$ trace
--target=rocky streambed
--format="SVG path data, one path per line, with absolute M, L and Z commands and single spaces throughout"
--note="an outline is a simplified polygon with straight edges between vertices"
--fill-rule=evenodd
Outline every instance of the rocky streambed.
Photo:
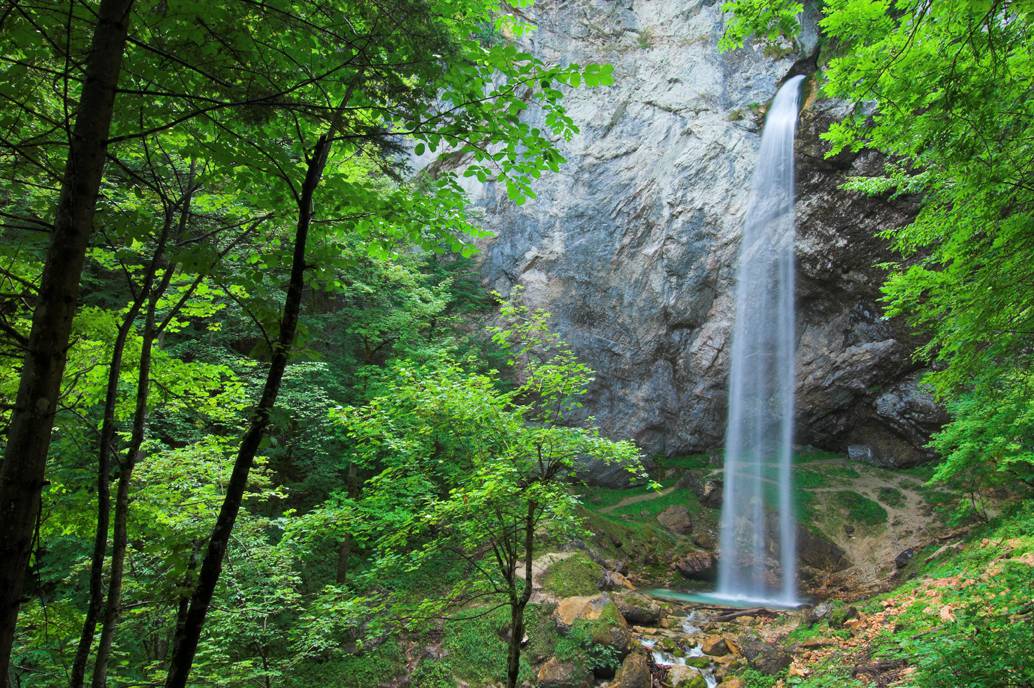
M 814 610 L 794 610 L 742 609 L 677 604 L 655 599 L 634 589 L 559 599 L 553 616 L 562 633 L 570 633 L 579 628 L 587 628 L 593 641 L 606 650 L 599 654 L 620 657 L 620 665 L 582 665 L 553 656 L 538 668 L 537 681 L 542 688 L 565 688 L 596 685 L 612 688 L 737 688 L 744 685 L 738 675 L 749 668 L 768 674 L 778 673 L 790 664 L 791 656 L 777 641 L 814 614 Z

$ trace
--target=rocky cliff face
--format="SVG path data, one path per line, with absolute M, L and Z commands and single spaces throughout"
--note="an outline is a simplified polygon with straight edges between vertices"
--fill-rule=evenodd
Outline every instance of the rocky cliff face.
M 541 179 L 536 200 L 516 208 L 492 184 L 480 190 L 487 225 L 498 234 L 485 248 L 482 267 L 485 283 L 501 292 L 523 283 L 530 304 L 550 309 L 562 334 L 598 373 L 587 407 L 610 435 L 633 437 L 651 452 L 672 454 L 719 448 L 723 440 L 736 256 L 750 179 L 756 160 L 764 106 L 797 61 L 815 48 L 814 31 L 805 31 L 800 47 L 778 52 L 755 47 L 720 56 L 715 46 L 723 28 L 719 4 L 710 0 L 540 0 L 532 12 L 539 29 L 530 39 L 532 50 L 550 60 L 613 63 L 616 81 L 612 88 L 574 91 L 568 106 L 582 133 L 563 147 L 568 161 L 561 173 Z M 869 199 L 837 189 L 846 176 L 879 168 L 880 161 L 870 154 L 825 161 L 818 135 L 838 114 L 836 105 L 807 97 L 798 136 L 798 442 L 841 451 L 854 444 L 856 453 L 876 462 L 903 464 L 922 459 L 921 443 L 940 419 L 939 410 L 916 388 L 910 341 L 902 323 L 884 321 L 876 301 L 881 277 L 874 264 L 889 257 L 875 230 L 907 222 L 914 210 L 907 202 Z

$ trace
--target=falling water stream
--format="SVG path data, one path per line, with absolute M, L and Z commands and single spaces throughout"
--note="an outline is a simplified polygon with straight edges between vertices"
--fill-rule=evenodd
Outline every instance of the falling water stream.
M 759 157 L 750 192 L 738 264 L 724 469 L 724 492 L 721 522 L 718 597 L 791 606 L 797 602 L 796 528 L 792 497 L 792 428 L 794 413 L 794 172 L 793 149 L 801 76 L 794 76 L 779 89 L 766 118 Z

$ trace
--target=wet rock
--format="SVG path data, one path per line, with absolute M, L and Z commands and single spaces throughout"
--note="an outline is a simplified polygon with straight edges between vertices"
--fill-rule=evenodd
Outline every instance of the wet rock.
M 712 554 L 708 552 L 699 550 L 684 554 L 678 558 L 673 563 L 673 568 L 686 578 L 697 580 L 712 580 L 715 574 L 715 560 Z
M 706 655 L 713 656 L 723 656 L 729 654 L 730 650 L 723 637 L 719 636 L 706 636 L 701 642 L 701 649 Z
M 665 685 L 674 688 L 706 688 L 707 684 L 706 680 L 701 672 L 696 668 L 684 665 L 672 665 L 668 669 Z
M 592 674 L 585 668 L 573 662 L 563 662 L 554 656 L 539 668 L 536 676 L 539 688 L 582 688 L 593 685 Z
M 695 532 L 692 537 L 692 542 L 697 546 L 703 549 L 713 551 L 716 545 L 716 541 L 714 536 L 709 532 L 703 531 L 701 532 Z
M 678 535 L 687 535 L 692 532 L 693 526 L 688 509 L 684 506 L 672 505 L 660 513 L 657 517 L 658 522 L 668 530 Z
M 739 644 L 741 653 L 746 659 L 750 667 L 768 675 L 777 674 L 788 666 L 792 660 L 790 653 L 779 645 L 763 641 L 756 638 L 742 637 Z
M 648 658 L 639 651 L 628 655 L 622 663 L 610 684 L 611 688 L 652 688 L 652 678 Z
M 622 615 L 629 623 L 641 626 L 656 626 L 660 623 L 662 612 L 660 605 L 653 599 L 643 594 L 632 592 L 618 593 L 613 596 L 614 601 Z

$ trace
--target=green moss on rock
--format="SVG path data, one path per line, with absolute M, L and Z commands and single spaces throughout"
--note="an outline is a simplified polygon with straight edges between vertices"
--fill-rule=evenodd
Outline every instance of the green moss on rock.
M 583 553 L 577 552 L 571 556 L 557 562 L 550 567 L 544 577 L 543 582 L 544 589 L 560 597 L 591 595 L 597 592 L 603 579 L 604 572 L 602 567 Z

